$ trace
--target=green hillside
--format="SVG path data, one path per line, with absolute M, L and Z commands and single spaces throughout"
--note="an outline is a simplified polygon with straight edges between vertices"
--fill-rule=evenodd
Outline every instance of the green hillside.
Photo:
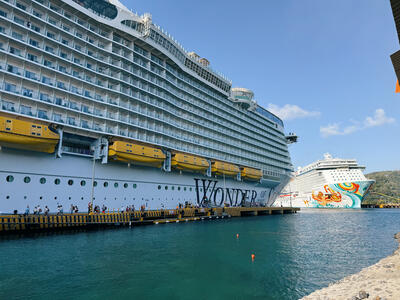
M 391 203 L 400 202 L 399 200 L 396 201 L 395 199 L 383 196 L 375 193 L 379 193 L 383 194 L 400 199 L 400 171 L 383 171 L 381 172 L 375 172 L 364 175 L 369 179 L 374 179 L 376 182 L 371 189 L 369 194 L 366 197 L 363 203 Z

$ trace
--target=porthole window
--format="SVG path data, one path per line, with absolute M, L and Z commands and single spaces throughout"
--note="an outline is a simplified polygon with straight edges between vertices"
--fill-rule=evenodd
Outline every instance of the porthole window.
M 108 182 L 104 182 L 103 186 L 106 187 L 108 187 Z
M 184 187 L 184 191 L 186 191 L 186 187 Z
M 98 181 L 94 181 L 93 184 L 94 187 L 96 187 L 98 183 L 96 182 Z
M 84 180 L 83 179 L 80 183 L 81 186 L 85 186 L 86 185 L 86 181 Z
M 158 190 L 160 190 L 161 189 L 161 185 L 158 185 Z
M 29 183 L 31 181 L 30 177 L 26 176 L 24 179 L 25 184 L 26 183 Z
M 124 188 L 128 188 L 128 184 L 126 183 L 124 183 Z
M 69 181 L 68 179 L 68 185 L 72 186 L 74 182 L 73 181 L 71 178 Z
M 118 182 L 114 183 L 114 187 L 117 188 L 118 188 L 118 183 L 116 183 Z
M 168 186 L 165 186 L 165 190 L 168 190 Z
M 41 184 L 45 184 L 46 182 L 46 180 L 43 176 L 41 179 L 40 177 L 40 182 Z
M 60 178 L 59 180 L 58 178 L 54 180 L 54 183 L 57 185 L 61 184 L 60 183 Z
M 192 191 L 192 188 L 190 186 L 190 191 Z
M 133 188 L 136 189 L 137 188 L 137 184 L 133 184 Z
M 178 191 L 182 190 L 181 189 L 181 187 L 178 187 Z
M 172 190 L 174 190 L 174 186 L 172 186 Z
M 9 182 L 13 182 L 14 178 L 12 175 L 10 175 L 6 177 L 6 181 Z

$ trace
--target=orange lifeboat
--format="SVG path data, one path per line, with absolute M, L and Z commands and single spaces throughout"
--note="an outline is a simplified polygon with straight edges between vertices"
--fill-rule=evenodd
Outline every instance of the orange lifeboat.
M 50 129 L 48 125 L 6 117 L 7 116 L 0 116 L 0 145 L 6 147 L 13 148 L 36 151 L 40 152 L 53 153 L 57 144 L 59 141 L 59 134 Z
M 219 161 L 216 161 L 212 162 L 212 170 L 211 168 L 212 173 L 216 174 L 216 175 L 235 176 L 240 172 L 240 171 L 239 167 L 233 164 L 228 163 Z
M 243 167 L 241 170 L 241 177 L 244 179 L 257 181 L 261 179 L 263 174 L 262 171 L 263 170 L 246 167 Z
M 209 163 L 206 159 L 199 157 L 191 155 L 180 153 L 175 153 L 172 158 L 171 161 L 171 165 L 175 168 L 181 170 L 186 170 L 190 171 L 199 172 L 207 170 L 209 167 Z
M 166 157 L 162 150 L 157 148 L 137 144 L 129 143 L 122 141 L 115 141 L 109 148 L 108 156 L 112 159 L 119 161 L 135 163 L 144 165 L 148 165 L 160 167 L 165 159 Z

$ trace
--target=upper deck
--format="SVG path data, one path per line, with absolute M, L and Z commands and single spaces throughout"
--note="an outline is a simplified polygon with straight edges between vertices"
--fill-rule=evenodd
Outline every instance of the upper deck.
M 296 175 L 301 175 L 309 172 L 314 170 L 335 169 L 343 168 L 360 169 L 365 169 L 365 167 L 360 165 L 358 165 L 357 161 L 354 159 L 348 159 L 334 158 L 328 153 L 326 153 L 323 160 L 319 160 L 297 170 Z

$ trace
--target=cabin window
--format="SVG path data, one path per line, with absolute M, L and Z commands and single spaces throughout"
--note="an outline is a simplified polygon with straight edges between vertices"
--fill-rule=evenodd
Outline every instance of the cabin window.
M 60 183 L 60 178 L 59 180 L 58 178 L 54 180 L 54 183 L 57 185 L 61 184 Z
M 6 181 L 9 182 L 13 182 L 14 178 L 12 175 L 10 175 L 6 177 Z
M 160 190 L 161 189 L 161 185 L 158 185 L 158 190 Z
M 31 181 L 30 177 L 26 176 L 24 179 L 25 184 L 26 183 L 29 183 Z
M 68 179 L 68 185 L 72 186 L 74 182 L 73 181 L 71 178 L 69 181 Z
M 114 183 L 114 187 L 117 188 L 118 188 L 118 183 L 116 183 L 118 182 Z
M 106 187 L 108 187 L 108 182 L 104 182 L 103 186 Z
M 126 183 L 124 183 L 124 188 L 128 188 L 128 184 Z
M 137 188 L 137 184 L 133 184 L 133 188 L 136 189 Z
M 81 186 L 85 186 L 86 185 L 86 181 L 84 180 L 83 179 L 80 183 Z
M 46 178 L 42 177 L 41 179 L 40 177 L 40 182 L 41 184 L 45 184 L 46 182 Z

